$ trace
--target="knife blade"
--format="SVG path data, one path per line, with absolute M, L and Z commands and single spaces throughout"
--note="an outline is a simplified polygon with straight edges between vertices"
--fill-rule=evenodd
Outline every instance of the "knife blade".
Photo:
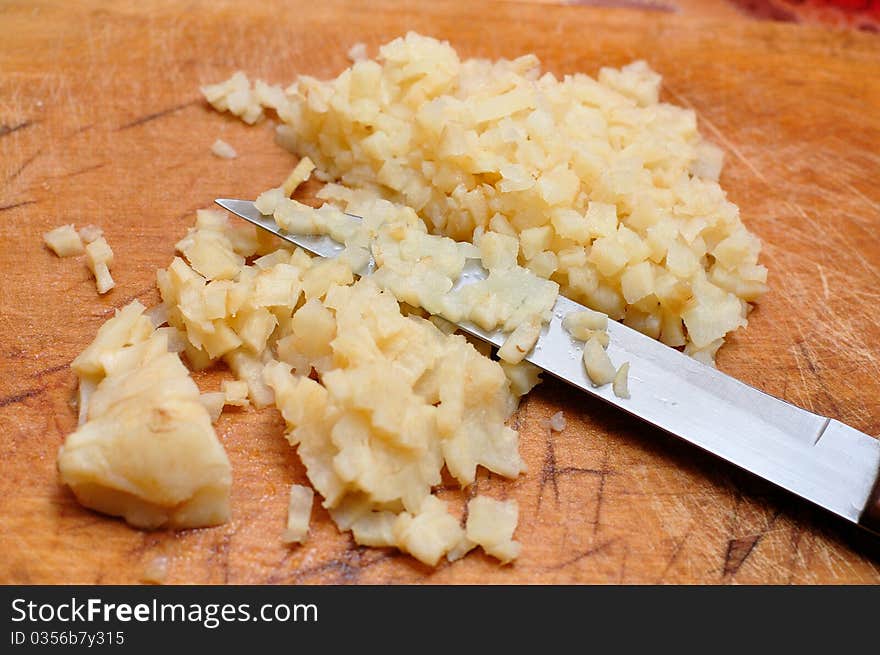
M 657 427 L 813 503 L 850 522 L 880 535 L 880 441 L 830 417 L 820 416 L 754 388 L 614 320 L 608 323 L 610 341 L 607 351 L 615 366 L 630 361 L 629 384 L 630 398 L 617 398 L 609 385 L 594 388 L 586 374 L 581 357 L 583 343 L 571 337 L 562 326 L 563 317 L 586 307 L 560 295 L 535 347 L 525 359 L 554 376 Z M 262 215 L 251 201 L 218 198 L 215 203 L 249 222 L 321 257 L 336 257 L 345 247 L 327 236 L 309 236 L 286 233 L 270 216 Z M 461 330 L 499 347 L 507 336 L 499 331 L 488 332 L 471 323 L 460 322 Z M 456 288 L 479 281 L 487 275 L 477 260 L 468 260 Z M 375 268 L 372 259 L 358 274 L 367 275 Z

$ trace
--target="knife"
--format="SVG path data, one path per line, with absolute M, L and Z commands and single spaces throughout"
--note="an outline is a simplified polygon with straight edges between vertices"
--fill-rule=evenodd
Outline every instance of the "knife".
M 554 376 L 704 450 L 711 453 L 880 536 L 880 441 L 835 419 L 821 416 L 762 392 L 614 320 L 607 323 L 610 340 L 607 352 L 615 365 L 630 361 L 629 382 L 630 399 L 615 396 L 610 385 L 595 388 L 587 377 L 581 358 L 583 342 L 573 339 L 562 326 L 562 320 L 568 313 L 585 310 L 585 306 L 559 295 L 552 316 L 526 360 Z M 336 257 L 345 247 L 327 236 L 293 235 L 279 228 L 271 216 L 262 215 L 251 201 L 218 198 L 215 203 L 249 222 L 321 257 Z M 486 332 L 470 322 L 460 322 L 461 330 L 499 347 L 507 337 L 499 331 Z M 477 260 L 468 260 L 456 288 L 484 279 L 487 274 Z M 375 268 L 372 259 L 358 274 L 367 275 Z

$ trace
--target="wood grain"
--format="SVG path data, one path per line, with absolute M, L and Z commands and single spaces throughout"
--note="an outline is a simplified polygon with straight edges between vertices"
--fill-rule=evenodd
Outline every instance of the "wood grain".
M 749 226 L 763 238 L 772 291 L 719 356 L 719 368 L 757 387 L 875 435 L 880 434 L 880 322 L 880 190 L 876 178 L 880 137 L 880 40 L 870 35 L 747 21 L 703 21 L 665 12 L 476 2 L 370 3 L 94 2 L 0 3 L 0 307 L 0 452 L 0 583 L 136 583 L 155 556 L 169 557 L 169 582 L 222 583 L 583 583 L 880 583 L 878 544 L 785 494 L 551 380 L 530 396 L 515 416 L 529 473 L 513 483 L 482 474 L 476 488 L 520 501 L 522 558 L 503 569 L 479 553 L 433 571 L 396 552 L 357 548 L 318 510 L 308 544 L 288 549 L 280 543 L 288 484 L 305 481 L 304 470 L 281 436 L 282 423 L 275 410 L 224 414 L 217 429 L 234 465 L 233 520 L 223 527 L 177 533 L 145 533 L 80 508 L 58 482 L 54 463 L 58 446 L 76 423 L 69 403 L 76 381 L 67 366 L 112 311 L 135 298 L 155 303 L 154 271 L 171 261 L 174 243 L 213 197 L 251 197 L 286 174 L 295 161 L 273 143 L 269 123 L 250 128 L 206 108 L 196 88 L 240 68 L 273 81 L 290 81 L 298 72 L 327 77 L 346 66 L 345 51 L 358 39 L 373 47 L 411 29 L 450 40 L 462 54 L 495 57 L 535 52 L 554 73 L 587 71 L 643 58 L 664 75 L 665 98 L 696 109 L 704 132 L 726 149 L 728 164 L 721 180 Z M 42 246 L 41 233 L 64 222 L 101 224 L 116 254 L 116 290 L 100 298 L 81 259 L 57 259 Z M 219 160 L 208 148 L 220 136 L 241 153 L 236 161 Z M 551 438 L 541 420 L 564 409 L 568 429 Z M 196 376 L 203 389 L 216 389 L 227 372 L 218 370 Z

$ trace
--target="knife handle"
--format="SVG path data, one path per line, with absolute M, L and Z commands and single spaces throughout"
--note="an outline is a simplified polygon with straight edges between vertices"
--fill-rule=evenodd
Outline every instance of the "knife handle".
M 859 520 L 859 524 L 865 528 L 875 533 L 880 534 L 880 470 L 878 474 L 866 505 Z

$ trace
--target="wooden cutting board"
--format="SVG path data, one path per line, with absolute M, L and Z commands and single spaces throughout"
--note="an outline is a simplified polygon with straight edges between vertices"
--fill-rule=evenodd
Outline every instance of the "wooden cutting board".
M 763 238 L 772 291 L 718 356 L 719 368 L 750 384 L 875 435 L 880 434 L 880 325 L 877 320 L 880 280 L 880 81 L 880 39 L 873 35 L 749 21 L 703 21 L 661 12 L 480 2 L 187 2 L 97 2 L 71 1 L 0 4 L 0 297 L 2 328 L 0 392 L 0 583 L 137 583 L 157 557 L 168 558 L 168 582 L 219 583 L 668 583 L 875 583 L 880 581 L 878 543 L 781 492 L 556 382 L 546 382 L 526 400 L 514 418 L 530 472 L 511 482 L 481 474 L 478 490 L 519 501 L 522 558 L 503 569 L 479 552 L 433 570 L 397 552 L 358 548 L 316 508 L 310 541 L 292 549 L 280 544 L 288 486 L 306 481 L 303 468 L 282 436 L 282 422 L 274 410 L 224 414 L 216 428 L 234 466 L 233 520 L 222 527 L 176 533 L 135 531 L 121 522 L 83 510 L 57 481 L 55 452 L 76 423 L 70 401 L 76 382 L 67 365 L 114 310 L 133 300 L 155 303 L 155 270 L 170 263 L 175 242 L 193 222 L 194 211 L 220 196 L 249 198 L 282 179 L 296 161 L 273 143 L 270 124 L 249 127 L 207 108 L 197 85 L 223 79 L 238 68 L 271 81 L 288 82 L 298 73 L 330 77 L 347 65 L 346 50 L 360 39 L 372 48 L 411 29 L 451 41 L 464 56 L 500 57 L 535 52 L 553 73 L 589 72 L 642 57 L 664 76 L 664 98 L 697 110 L 702 130 L 726 150 L 728 163 L 721 181 L 749 227 Z M 41 233 L 67 222 L 101 225 L 116 254 L 116 289 L 100 298 L 81 259 L 58 259 L 42 246 Z M 241 153 L 232 162 L 215 158 L 208 148 L 220 136 Z M 551 438 L 541 421 L 563 409 L 569 427 Z M 216 389 L 226 371 L 196 377 L 205 390 Z

